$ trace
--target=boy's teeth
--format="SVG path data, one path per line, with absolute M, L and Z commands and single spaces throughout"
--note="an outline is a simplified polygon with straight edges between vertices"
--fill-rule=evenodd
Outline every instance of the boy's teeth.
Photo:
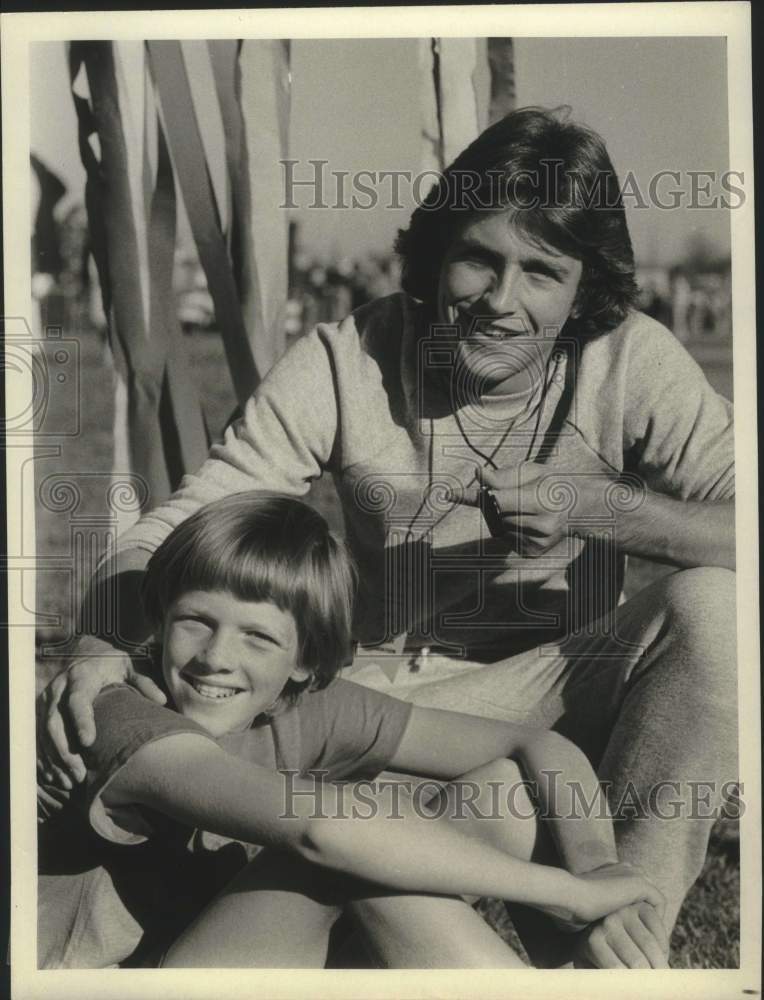
M 222 700 L 231 697 L 237 693 L 237 689 L 230 688 L 223 688 L 216 686 L 208 685 L 191 678 L 190 684 L 201 696 L 217 700 Z

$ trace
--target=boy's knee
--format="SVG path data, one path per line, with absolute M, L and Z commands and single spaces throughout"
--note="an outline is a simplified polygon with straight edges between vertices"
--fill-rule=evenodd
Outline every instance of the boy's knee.
M 463 802 L 479 816 L 484 819 L 532 819 L 535 815 L 535 806 L 531 791 L 520 767 L 514 760 L 507 758 L 498 758 L 465 775 L 468 780 L 470 802 L 466 803 L 466 797 L 462 795 Z M 460 796 L 456 795 L 456 801 L 460 801 Z
M 507 758 L 498 758 L 469 773 L 468 777 L 477 793 L 478 801 L 485 802 L 496 795 L 496 790 L 501 790 L 507 795 L 519 797 L 522 805 L 527 798 L 526 782 L 519 766 L 514 760 Z

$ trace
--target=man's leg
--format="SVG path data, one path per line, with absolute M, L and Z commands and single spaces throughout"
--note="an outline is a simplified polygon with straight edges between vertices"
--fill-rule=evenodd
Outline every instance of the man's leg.
M 664 893 L 667 901 L 665 923 L 672 929 L 685 895 L 702 870 L 712 825 L 737 776 L 737 672 L 734 574 L 724 570 L 699 569 L 680 572 L 669 576 L 618 609 L 618 633 L 644 644 L 645 652 L 626 676 L 622 703 L 597 769 L 601 781 L 608 783 L 610 804 L 616 820 L 616 836 L 621 857 L 644 868 Z M 568 689 L 574 713 L 587 720 L 581 699 Z M 580 737 L 580 721 L 571 725 L 572 738 Z M 632 801 L 645 807 L 631 808 Z
M 735 578 L 731 571 L 704 568 L 680 571 L 660 580 L 587 629 L 561 642 L 488 665 L 447 663 L 446 680 L 438 680 L 438 657 L 416 676 L 400 669 L 393 682 L 384 685 L 385 673 L 362 670 L 349 678 L 361 683 L 373 676 L 371 685 L 419 704 L 556 728 L 585 750 L 608 787 L 611 808 L 622 816 L 615 824 L 621 858 L 640 865 L 667 896 L 666 924 L 671 929 L 685 895 L 702 868 L 711 826 L 724 791 L 737 777 L 737 700 Z M 646 819 L 629 816 L 628 802 L 638 800 L 648 807 Z

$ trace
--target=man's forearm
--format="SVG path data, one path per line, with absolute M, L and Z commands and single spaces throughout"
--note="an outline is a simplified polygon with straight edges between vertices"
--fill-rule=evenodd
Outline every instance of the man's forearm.
M 715 566 L 735 570 L 735 510 L 733 501 L 719 502 L 682 501 L 651 492 L 646 492 L 643 503 L 634 511 L 616 514 L 616 537 L 618 546 L 632 555 L 686 567 Z
M 620 504 L 617 497 L 600 480 L 583 495 L 583 509 L 588 516 L 593 511 L 601 511 L 603 516 L 611 521 L 615 516 L 615 541 L 619 549 L 629 554 L 685 568 L 713 566 L 735 570 L 735 515 L 734 500 L 720 501 L 682 501 L 647 489 Z M 583 516 L 581 521 L 572 525 L 572 534 L 582 537 L 600 530 L 595 524 L 587 524 Z

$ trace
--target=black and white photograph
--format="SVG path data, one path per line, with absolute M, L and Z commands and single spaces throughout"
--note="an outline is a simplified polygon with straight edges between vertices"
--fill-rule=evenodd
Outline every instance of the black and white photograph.
M 750 13 L 746 3 L 644 4 L 3 14 L 5 346 L 12 835 L 11 981 L 15 997 L 611 997 L 730 997 L 761 992 L 761 858 L 756 395 Z

